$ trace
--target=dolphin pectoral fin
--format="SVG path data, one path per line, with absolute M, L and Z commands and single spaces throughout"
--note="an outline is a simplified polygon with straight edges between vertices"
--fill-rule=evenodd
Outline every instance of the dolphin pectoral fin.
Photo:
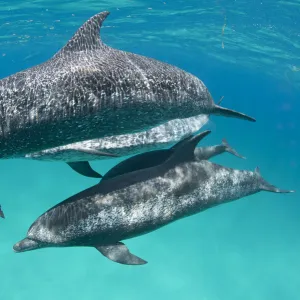
M 67 162 L 68 165 L 76 172 L 82 175 L 87 177 L 98 178 L 102 178 L 103 176 L 97 172 L 93 170 L 88 161 L 81 161 L 79 162 Z
M 257 121 L 253 118 L 243 113 L 242 113 L 229 109 L 216 105 L 215 105 L 212 111 L 212 114 L 219 115 L 227 117 L 237 118 L 254 122 L 256 122 Z
M 113 261 L 121 264 L 130 265 L 142 265 L 147 263 L 146 261 L 130 253 L 126 245 L 121 242 L 117 242 L 119 243 L 109 245 L 101 246 L 95 246 L 96 249 L 103 255 L 109 259 Z

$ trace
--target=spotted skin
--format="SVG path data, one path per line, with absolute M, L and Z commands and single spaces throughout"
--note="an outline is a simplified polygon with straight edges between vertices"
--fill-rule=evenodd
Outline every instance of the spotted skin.
M 200 212 L 209 208 L 253 194 L 263 190 L 281 193 L 290 192 L 279 189 L 267 183 L 261 176 L 257 169 L 256 172 L 235 170 L 218 165 L 205 160 L 197 161 L 193 153 L 195 147 L 191 149 L 179 149 L 165 162 L 160 165 L 114 177 L 79 193 L 67 199 L 49 210 L 37 219 L 28 230 L 27 237 L 14 246 L 15 252 L 22 252 L 47 247 L 91 246 L 95 248 L 107 245 L 116 245 L 119 241 L 139 236 L 158 229 L 177 220 Z M 185 157 L 186 150 L 189 150 L 191 159 Z
M 200 79 L 174 66 L 146 57 L 112 48 L 101 41 L 99 34 L 100 29 L 109 12 L 103 12 L 94 16 L 81 26 L 70 41 L 48 61 L 0 80 L 0 158 L 7 158 L 18 157 L 31 153 L 86 140 L 144 131 L 173 119 L 179 118 L 186 118 L 203 114 L 214 114 L 240 118 L 251 121 L 256 120 L 243 114 L 222 108 L 214 104 L 212 97 L 206 87 Z

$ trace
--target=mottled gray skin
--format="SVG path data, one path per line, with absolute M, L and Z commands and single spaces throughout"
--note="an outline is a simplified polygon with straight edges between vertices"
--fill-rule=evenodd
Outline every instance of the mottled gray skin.
M 185 118 L 202 114 L 219 114 L 254 121 L 251 117 L 215 105 L 209 91 L 200 79 L 174 66 L 149 58 L 111 48 L 102 42 L 98 32 L 109 12 L 102 12 L 89 19 L 76 33 L 70 41 L 53 57 L 44 63 L 5 78 L 0 81 L 0 158 L 20 157 L 30 153 L 68 144 L 97 138 L 142 131 L 176 118 Z
M 150 168 L 129 173 L 107 180 L 76 195 L 55 206 L 37 219 L 30 228 L 25 239 L 14 245 L 14 251 L 20 252 L 48 247 L 89 246 L 95 247 L 106 256 L 116 262 L 115 249 L 119 250 L 119 241 L 139 236 L 158 229 L 172 222 L 197 213 L 212 207 L 253 194 L 263 190 L 275 192 L 291 192 L 289 191 L 282 191 L 266 182 L 258 172 L 241 171 L 223 167 L 205 160 L 196 161 L 193 154 L 194 148 L 184 146 L 179 149 L 163 164 Z M 137 263 L 141 264 L 145 261 Z

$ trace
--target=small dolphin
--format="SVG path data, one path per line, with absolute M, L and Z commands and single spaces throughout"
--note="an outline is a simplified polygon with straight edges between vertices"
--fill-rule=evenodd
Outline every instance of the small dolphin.
M 38 218 L 28 230 L 27 237 L 14 245 L 14 251 L 20 252 L 49 247 L 60 247 L 85 246 L 94 247 L 109 259 L 118 263 L 130 265 L 141 265 L 147 262 L 131 253 L 122 241 L 148 233 L 177 220 L 200 212 L 206 209 L 262 191 L 268 191 L 278 193 L 289 193 L 293 191 L 281 190 L 265 181 L 257 169 L 255 172 L 241 171 L 223 167 L 205 160 L 198 161 L 195 157 L 195 148 L 198 142 L 210 132 L 205 131 L 182 142 L 165 162 L 156 166 L 124 174 L 104 181 L 73 196 L 50 209 Z
M 160 164 L 167 160 L 173 153 L 181 144 L 184 140 L 179 142 L 175 145 L 169 149 L 164 149 L 146 152 L 131 157 L 127 159 L 122 161 L 115 166 L 106 173 L 104 177 L 92 169 L 88 161 L 84 161 L 86 162 L 69 163 L 69 166 L 75 171 L 82 175 L 89 177 L 100 178 L 102 177 L 102 181 L 111 178 L 127 173 L 155 166 Z M 217 155 L 227 152 L 244 159 L 245 157 L 241 156 L 236 150 L 231 147 L 225 139 L 223 139 L 222 144 L 213 146 L 205 147 L 200 147 L 196 148 L 194 154 L 197 161 L 203 160 L 207 160 Z M 192 135 L 186 138 L 190 139 Z
M 143 131 L 176 118 L 186 118 L 203 114 L 212 114 L 239 118 L 255 122 L 253 118 L 241 113 L 221 107 L 215 103 L 207 88 L 200 79 L 174 66 L 146 57 L 115 49 L 103 43 L 99 34 L 103 22 L 110 13 L 105 11 L 95 15 L 82 25 L 64 47 L 50 59 L 43 63 L 0 80 L 0 158 L 7 158 L 19 157 L 31 153 L 81 141 Z
M 5 218 L 4 211 L 3 213 L 2 208 L 0 204 L 0 216 L 1 218 Z

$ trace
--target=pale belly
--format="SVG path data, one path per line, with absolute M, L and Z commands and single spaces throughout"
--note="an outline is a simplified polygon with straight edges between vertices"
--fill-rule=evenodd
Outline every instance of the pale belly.
M 146 151 L 150 151 L 168 147 L 177 142 L 187 135 L 195 133 L 203 127 L 208 121 L 208 115 L 199 115 L 199 116 L 182 119 L 175 119 L 148 130 L 131 134 L 127 134 L 107 137 L 80 142 L 66 145 L 24 155 L 28 159 L 51 161 L 61 161 L 65 162 L 86 161 L 106 159 L 109 157 L 91 155 L 80 150 L 85 149 L 92 149 L 122 156 L 133 155 Z

